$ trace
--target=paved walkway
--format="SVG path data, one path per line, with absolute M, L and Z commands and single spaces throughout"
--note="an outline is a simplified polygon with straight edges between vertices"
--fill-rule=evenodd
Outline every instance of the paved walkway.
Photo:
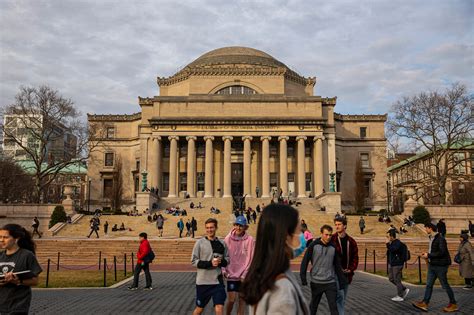
M 187 314 L 191 314 L 194 308 L 195 288 L 194 284 L 195 278 L 195 272 L 152 272 L 154 291 L 129 291 L 125 288 L 130 284 L 125 284 L 115 289 L 34 289 L 32 305 L 30 310 L 32 314 Z M 395 287 L 385 279 L 367 274 L 358 272 L 350 288 L 346 314 L 418 314 L 419 312 L 411 306 L 411 301 L 421 299 L 424 291 L 423 287 L 409 286 L 411 291 L 406 302 L 397 303 L 390 300 L 395 294 Z M 474 291 L 467 291 L 460 288 L 453 288 L 461 310 L 458 314 L 474 314 Z M 430 307 L 431 311 L 425 314 L 443 314 L 441 310 L 447 303 L 447 294 L 438 286 L 434 291 Z M 318 309 L 318 314 L 328 314 L 327 303 L 324 297 Z M 212 314 L 211 302 L 205 310 L 205 314 Z M 310 296 L 310 290 L 306 286 L 304 291 L 308 301 Z M 139 283 L 142 288 L 143 283 Z

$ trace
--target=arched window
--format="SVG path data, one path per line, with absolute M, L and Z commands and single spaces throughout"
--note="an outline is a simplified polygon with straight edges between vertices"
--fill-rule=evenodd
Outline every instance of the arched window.
M 257 94 L 257 92 L 251 88 L 250 88 L 246 86 L 236 85 L 232 85 L 234 86 L 229 86 L 221 89 L 216 92 L 215 94 L 229 95 L 246 95 Z

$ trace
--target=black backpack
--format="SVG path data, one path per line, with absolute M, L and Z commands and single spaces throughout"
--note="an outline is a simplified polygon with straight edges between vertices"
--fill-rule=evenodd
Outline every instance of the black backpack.
M 151 263 L 155 258 L 155 252 L 154 254 L 153 250 L 149 250 L 151 251 L 143 258 L 144 263 Z
M 401 244 L 400 248 L 401 256 L 402 261 L 405 262 L 409 261 L 411 258 L 411 254 L 406 244 L 402 242 L 400 242 Z

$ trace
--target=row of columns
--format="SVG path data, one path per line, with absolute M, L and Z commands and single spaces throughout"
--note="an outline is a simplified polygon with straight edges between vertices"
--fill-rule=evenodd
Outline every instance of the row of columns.
M 324 185 L 323 156 L 323 136 L 314 136 L 313 161 L 315 193 L 320 194 L 323 190 Z M 196 136 L 187 136 L 187 191 L 191 197 L 196 197 Z M 204 197 L 214 197 L 213 176 L 213 146 L 214 136 L 205 136 L 205 186 Z M 259 137 L 262 143 L 262 183 L 261 198 L 270 198 L 270 173 L 269 169 L 270 153 L 270 136 Z M 170 146 L 169 169 L 169 190 L 168 197 L 176 197 L 177 172 L 178 162 L 177 157 L 179 136 L 169 136 Z M 305 197 L 305 142 L 308 136 L 297 136 L 297 179 L 298 197 Z M 251 146 L 252 136 L 242 136 L 244 152 L 243 161 L 243 186 L 244 194 L 252 197 L 251 180 Z M 150 175 L 151 186 L 159 187 L 162 163 L 160 163 L 162 153 L 160 136 L 152 137 L 151 156 L 151 162 L 153 169 Z M 279 136 L 279 150 L 280 186 L 284 196 L 288 196 L 288 179 L 287 146 L 288 136 Z M 223 136 L 224 148 L 224 170 L 223 197 L 231 197 L 231 142 L 234 138 L 230 136 Z M 328 143 L 329 172 L 335 171 L 335 143 Z

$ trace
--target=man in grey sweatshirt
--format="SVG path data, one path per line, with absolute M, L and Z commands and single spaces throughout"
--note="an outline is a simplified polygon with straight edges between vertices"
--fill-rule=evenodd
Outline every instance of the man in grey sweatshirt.
M 332 227 L 324 224 L 321 228 L 321 237 L 315 240 L 308 245 L 307 250 L 301 264 L 300 274 L 302 285 L 307 285 L 306 274 L 309 262 L 311 261 L 312 267 L 310 273 L 310 283 L 312 295 L 310 306 L 310 314 L 316 314 L 321 298 L 324 292 L 327 298 L 331 315 L 338 315 L 336 300 L 338 285 L 342 287 L 347 280 L 343 275 L 340 259 L 333 244 L 331 243 Z
M 205 221 L 206 237 L 200 239 L 195 243 L 192 254 L 192 265 L 197 267 L 196 286 L 196 307 L 192 315 L 198 315 L 202 313 L 205 307 L 212 297 L 214 303 L 215 313 L 219 315 L 223 314 L 223 308 L 226 299 L 226 295 L 221 268 L 227 266 L 229 262 L 228 250 L 223 240 L 220 240 L 216 237 L 217 223 L 216 219 L 211 218 Z

